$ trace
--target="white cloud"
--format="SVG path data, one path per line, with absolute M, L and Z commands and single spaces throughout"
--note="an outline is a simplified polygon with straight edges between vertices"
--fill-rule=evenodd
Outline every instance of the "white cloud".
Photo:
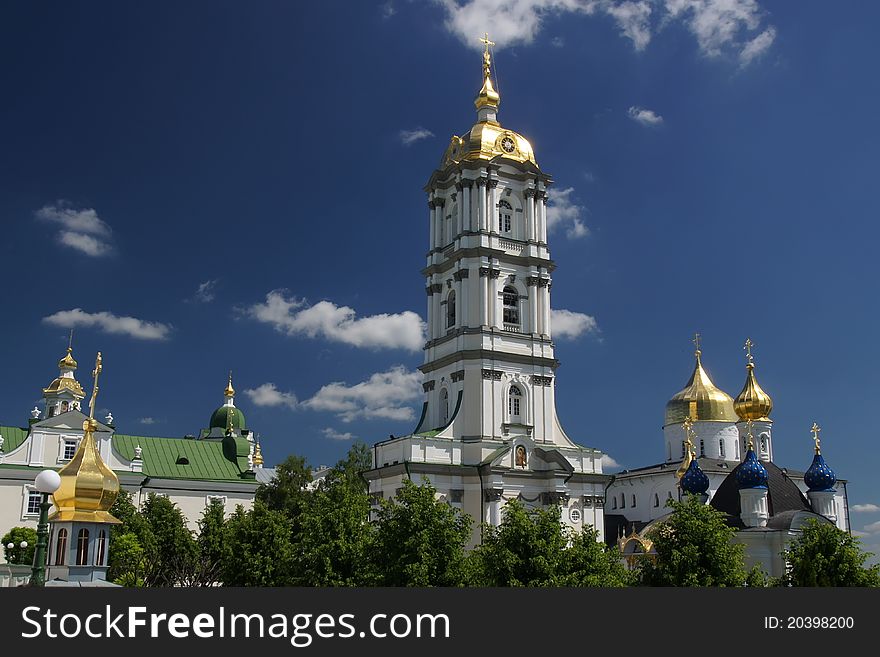
M 726 50 L 739 52 L 741 65 L 745 65 L 770 46 L 775 36 L 775 29 L 771 26 L 763 29 L 758 36 L 751 36 L 761 29 L 765 13 L 755 0 L 434 0 L 446 11 L 445 27 L 467 46 L 474 49 L 483 49 L 477 37 L 487 31 L 499 47 L 532 43 L 540 32 L 543 20 L 547 17 L 561 14 L 602 15 L 609 17 L 614 21 L 621 35 L 631 41 L 636 51 L 643 51 L 649 44 L 653 35 L 672 22 L 682 22 L 696 39 L 702 54 L 715 57 Z
M 415 410 L 406 404 L 412 403 L 422 397 L 421 374 L 416 371 L 408 371 L 402 366 L 395 366 L 386 371 L 371 375 L 369 379 L 351 386 L 343 382 L 334 382 L 324 386 L 311 398 L 302 402 L 302 406 L 312 410 L 335 413 L 343 422 L 350 422 L 358 418 L 372 419 L 379 418 L 402 421 L 414 420 Z
M 754 38 L 746 43 L 739 55 L 741 67 L 746 67 L 755 59 L 764 54 L 770 47 L 774 41 L 776 36 L 776 32 L 775 28 L 771 26 Z
M 608 454 L 603 454 L 601 461 L 602 466 L 603 470 L 617 469 L 621 467 L 619 463 Z
M 157 420 L 151 417 L 142 417 L 137 420 L 139 424 L 147 425 L 151 425 L 156 424 Z
M 870 534 L 875 534 L 880 533 L 880 521 L 876 521 L 878 522 L 871 523 L 863 527 L 863 532 L 864 531 Z
M 194 300 L 203 303 L 209 303 L 215 299 L 215 289 L 219 279 L 213 279 L 200 283 L 194 295 Z
M 880 511 L 880 506 L 872 503 L 866 504 L 856 504 L 851 507 L 851 512 L 862 513 L 874 513 Z
M 663 117 L 651 110 L 635 106 L 631 106 L 628 110 L 628 114 L 630 118 L 639 123 L 646 126 L 656 126 L 663 123 Z
M 332 428 L 329 427 L 322 430 L 324 437 L 333 440 L 344 441 L 348 441 L 352 440 L 357 437 L 350 432 L 346 432 L 342 433 Z
M 409 145 L 417 141 L 435 136 L 432 132 L 424 128 L 420 127 L 412 130 L 401 130 L 399 134 L 399 138 L 404 145 Z
M 574 188 L 570 187 L 565 189 L 553 191 L 550 195 L 546 211 L 547 225 L 549 231 L 565 228 L 566 238 L 575 239 L 589 235 L 589 230 L 583 222 L 582 215 L 586 212 L 585 208 L 576 204 L 571 197 L 574 192 Z
M 54 204 L 44 206 L 35 212 L 35 216 L 41 220 L 55 223 L 61 226 L 61 230 L 56 236 L 59 243 L 92 257 L 99 257 L 108 254 L 113 250 L 109 242 L 111 231 L 107 223 L 100 219 L 95 210 L 90 208 L 75 210 L 65 201 L 59 201 Z
M 49 324 L 65 328 L 94 327 L 106 333 L 122 335 L 145 340 L 163 340 L 168 338 L 172 328 L 170 325 L 152 321 L 143 320 L 128 316 L 118 316 L 108 311 L 93 313 L 88 313 L 79 308 L 69 310 L 59 311 L 42 319 Z
M 396 10 L 391 0 L 389 0 L 381 5 L 380 9 L 383 19 L 389 19 L 396 14 Z
M 279 391 L 274 383 L 269 382 L 261 385 L 253 389 L 245 389 L 244 393 L 251 401 L 254 405 L 262 407 L 271 407 L 284 406 L 290 409 L 296 409 L 299 403 L 295 394 L 291 392 L 285 392 Z
M 248 308 L 248 314 L 254 319 L 274 326 L 276 330 L 292 336 L 303 335 L 314 338 L 319 336 L 329 340 L 358 347 L 373 348 L 397 348 L 417 352 L 423 347 L 425 326 L 419 315 L 411 311 L 393 314 L 382 314 L 358 318 L 352 308 L 325 301 L 309 306 L 304 299 L 286 298 L 283 291 L 277 290 L 267 293 L 265 303 L 258 303 Z
M 551 331 L 553 336 L 557 338 L 577 338 L 583 334 L 598 333 L 599 329 L 596 319 L 593 317 L 582 313 L 561 309 L 551 309 Z

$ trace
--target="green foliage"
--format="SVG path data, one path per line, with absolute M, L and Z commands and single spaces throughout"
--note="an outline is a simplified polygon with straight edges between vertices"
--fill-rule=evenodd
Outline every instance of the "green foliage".
M 199 533 L 197 540 L 199 559 L 201 563 L 218 572 L 226 555 L 225 543 L 226 539 L 225 512 L 224 503 L 214 498 L 205 509 L 200 520 L 198 521 Z
M 465 582 L 465 566 L 464 547 L 470 535 L 470 518 L 449 505 L 435 499 L 436 490 L 428 483 L 418 486 L 406 479 L 393 500 L 383 500 L 377 512 L 376 533 L 370 549 L 374 583 L 381 586 L 462 586 Z
M 619 553 L 597 542 L 597 532 L 590 527 L 577 534 L 562 525 L 559 506 L 527 510 L 520 501 L 513 500 L 505 504 L 502 523 L 498 526 L 484 525 L 482 544 L 473 550 L 469 557 L 471 582 L 476 585 L 497 587 L 506 586 L 625 586 L 629 580 L 629 575 L 620 560 Z
M 300 529 L 295 540 L 294 548 L 297 555 L 295 581 L 300 586 L 356 586 L 368 584 L 371 578 L 368 567 L 369 551 L 375 529 L 369 522 L 370 504 L 366 483 L 360 473 L 371 465 L 371 455 L 363 442 L 353 444 L 344 460 L 340 460 L 322 482 L 300 514 L 298 521 Z
M 310 496 L 310 492 L 304 487 L 312 481 L 311 471 L 304 457 L 292 455 L 276 466 L 276 476 L 267 484 L 260 485 L 256 493 L 255 499 L 263 503 L 267 509 L 282 512 L 291 520 L 296 519 Z
M 33 565 L 37 539 L 37 533 L 33 528 L 27 527 L 14 527 L 2 537 L 2 544 L 6 561 L 11 564 L 16 564 Z M 22 541 L 26 541 L 28 545 L 24 548 L 20 547 Z M 10 543 L 13 544 L 13 548 L 8 547 Z
M 782 586 L 815 587 L 825 586 L 846 587 L 880 587 L 880 564 L 865 568 L 864 563 L 872 555 L 861 549 L 859 540 L 831 524 L 811 519 L 803 527 L 799 536 L 793 540 L 783 555 L 789 567 L 788 571 L 777 583 Z
M 166 497 L 150 494 L 143 506 L 141 514 L 146 521 L 153 540 L 148 542 L 140 541 L 151 567 L 146 579 L 150 586 L 173 586 L 188 580 L 198 555 L 196 542 L 186 524 L 186 520 L 181 510 Z
M 109 580 L 126 587 L 138 587 L 146 585 L 144 579 L 147 569 L 147 564 L 145 552 L 136 534 L 129 532 L 111 534 L 112 539 L 111 548 L 108 558 L 109 567 L 108 574 Z
M 281 511 L 269 508 L 264 501 L 256 499 L 252 509 L 247 511 L 240 505 L 227 521 L 225 532 L 226 538 L 221 577 L 226 586 L 286 586 L 292 584 L 295 567 L 295 557 L 291 540 L 291 520 Z
M 640 584 L 650 586 L 704 586 L 727 587 L 744 585 L 747 576 L 744 565 L 744 545 L 730 542 L 736 531 L 725 523 L 724 515 L 701 501 L 698 496 L 688 495 L 686 500 L 681 502 L 671 501 L 666 503 L 674 509 L 671 515 L 649 532 L 648 536 L 653 542 L 657 555 L 655 560 L 646 558 L 639 561 L 638 576 Z

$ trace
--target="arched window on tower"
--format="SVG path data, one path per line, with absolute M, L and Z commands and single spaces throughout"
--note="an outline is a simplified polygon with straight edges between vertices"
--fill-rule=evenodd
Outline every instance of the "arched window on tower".
M 512 224 L 513 210 L 511 204 L 504 200 L 501 200 L 498 205 L 499 210 L 498 217 L 498 233 L 510 235 L 512 232 Z
M 66 565 L 66 557 L 68 536 L 68 532 L 66 528 L 61 528 L 58 533 L 56 543 L 56 550 L 54 564 L 57 565 Z
M 446 388 L 442 388 L 440 392 L 440 427 L 444 426 L 448 423 L 449 417 L 449 403 L 448 392 Z
M 622 493 L 620 495 L 620 507 L 621 509 L 626 508 L 625 495 L 626 494 Z
M 447 328 L 455 327 L 456 321 L 456 298 L 455 291 L 451 290 L 447 298 L 447 306 L 446 310 L 447 324 Z
M 89 532 L 87 529 L 83 528 L 78 531 L 76 565 L 80 566 L 88 564 Z
M 636 495 L 634 494 L 632 494 L 631 504 L 632 508 L 635 508 L 636 506 Z
M 701 457 L 705 455 L 705 443 L 703 439 L 701 439 L 700 442 L 700 455 Z
M 724 441 L 725 440 L 721 439 L 719 441 L 719 453 L 722 458 L 725 456 L 725 452 Z
M 98 535 L 96 542 L 95 561 L 95 566 L 105 566 L 106 542 L 106 534 L 104 530 L 101 530 Z
M 522 392 L 516 385 L 510 387 L 508 395 L 508 410 L 511 422 L 521 422 L 521 410 Z
M 516 289 L 511 286 L 505 286 L 502 293 L 503 311 L 503 319 L 504 329 L 517 332 L 521 331 L 519 307 L 519 295 Z
M 659 495 L 655 492 L 653 505 L 655 508 L 659 507 L 660 503 L 659 499 Z

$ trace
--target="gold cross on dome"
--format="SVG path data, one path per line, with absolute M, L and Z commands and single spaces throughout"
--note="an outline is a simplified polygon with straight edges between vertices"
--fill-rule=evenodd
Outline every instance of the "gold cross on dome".
M 753 422 L 750 418 L 747 422 L 747 436 L 748 440 L 747 447 L 750 450 L 754 448 L 753 423 Z
M 746 350 L 747 356 L 747 360 L 750 364 L 753 360 L 753 358 L 751 350 L 754 345 L 750 338 L 747 338 L 744 345 L 744 349 Z
M 102 359 L 101 352 L 98 352 L 96 357 L 95 368 L 92 372 L 93 382 L 93 390 L 89 406 L 90 413 L 89 418 L 94 421 L 94 414 L 96 398 L 99 390 L 98 379 L 102 371 Z
M 478 40 L 485 45 L 485 51 L 488 55 L 490 45 L 491 46 L 497 45 L 492 41 L 488 39 L 488 33 L 484 33 L 484 36 Z
M 814 422 L 811 428 L 812 433 L 815 446 L 816 454 L 820 454 L 820 441 L 819 434 L 821 430 L 820 426 L 815 422 Z
M 701 336 L 699 333 L 695 333 L 693 338 L 692 341 L 696 348 L 696 350 L 698 353 L 701 349 Z

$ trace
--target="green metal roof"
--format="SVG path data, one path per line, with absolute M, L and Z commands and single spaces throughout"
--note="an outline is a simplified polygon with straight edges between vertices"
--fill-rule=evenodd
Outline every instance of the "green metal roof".
M 135 449 L 139 444 L 142 449 L 143 473 L 148 476 L 160 478 L 202 480 L 246 481 L 253 480 L 244 474 L 247 467 L 246 458 L 232 461 L 224 456 L 223 440 L 199 440 L 175 438 L 150 437 L 114 434 L 112 438 L 113 446 L 122 457 L 129 460 L 134 459 Z
M 2 435 L 4 439 L 3 447 L 2 448 L 4 453 L 9 453 L 21 445 L 28 436 L 29 429 L 16 427 L 0 426 L 0 435 Z

